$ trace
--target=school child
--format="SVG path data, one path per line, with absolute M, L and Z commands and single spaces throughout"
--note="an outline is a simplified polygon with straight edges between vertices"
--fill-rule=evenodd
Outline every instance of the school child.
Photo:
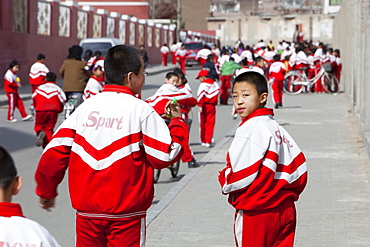
M 183 79 L 184 76 L 174 72 L 167 72 L 165 79 L 165 83 L 158 89 L 154 95 L 145 100 L 148 104 L 152 106 L 155 111 L 164 119 L 168 118 L 165 113 L 165 106 L 167 102 L 172 100 L 176 98 L 177 102 L 180 106 L 182 114 L 183 119 L 188 123 L 188 114 L 192 107 L 196 106 L 197 101 L 192 95 L 191 89 L 182 83 L 187 79 Z M 199 166 L 194 157 L 189 145 L 189 140 L 184 147 L 184 153 L 181 159 L 183 163 L 187 162 L 189 168 L 194 168 Z
M 179 48 L 176 43 L 177 42 L 173 42 L 173 43 L 170 48 L 170 49 L 172 56 L 172 65 L 176 65 L 176 52 Z
M 230 195 L 228 201 L 236 210 L 235 215 L 234 230 L 236 245 L 240 247 L 251 246 L 255 247 L 276 246 L 293 246 L 296 223 L 296 213 L 294 201 L 297 201 L 307 182 L 307 168 L 305 156 L 289 134 L 273 118 L 274 113 L 272 109 L 265 108 L 268 96 L 268 87 L 265 77 L 255 72 L 245 72 L 235 78 L 233 93 L 234 106 L 242 119 L 226 157 L 227 165 L 220 173 L 218 179 L 222 189 L 222 193 Z
M 180 68 L 183 72 L 185 75 L 186 73 L 186 60 L 185 60 L 187 55 L 187 51 L 185 49 L 185 45 L 183 44 L 181 44 L 180 48 L 176 51 L 175 55 Z
M 202 49 L 199 50 L 196 55 L 195 60 L 199 62 L 200 66 L 203 67 L 203 66 L 206 62 L 208 57 L 208 55 L 212 54 L 212 53 L 209 47 L 205 44 Z
M 22 178 L 17 175 L 17 170 L 10 154 L 2 147 L 0 147 L 0 242 L 1 246 L 32 246 L 55 247 L 60 246 L 48 230 L 35 221 L 26 218 L 23 214 L 20 204 L 16 203 L 12 203 L 12 198 L 19 193 L 22 185 Z
M 284 64 L 280 61 L 280 55 L 276 55 L 273 57 L 274 61 L 269 68 L 269 78 L 270 78 L 273 100 L 276 109 L 282 106 L 283 106 L 283 95 L 284 77 L 286 73 L 286 69 Z
M 54 206 L 58 186 L 62 181 L 68 168 L 68 181 L 71 203 L 76 212 L 76 246 L 108 246 L 137 247 L 145 245 L 145 234 L 146 228 L 145 219 L 147 210 L 152 204 L 154 196 L 153 183 L 154 169 L 163 169 L 178 161 L 182 155 L 184 143 L 188 137 L 187 125 L 181 117 L 180 107 L 171 101 L 165 106 L 167 114 L 172 114 L 168 128 L 162 118 L 146 103 L 134 96 L 141 92 L 145 79 L 144 63 L 139 50 L 131 46 L 118 45 L 108 49 L 104 63 L 105 79 L 107 83 L 102 92 L 81 104 L 72 115 L 63 122 L 42 154 L 35 175 L 37 185 L 36 192 L 40 199 L 40 207 L 47 209 Z
M 214 141 L 213 137 L 215 125 L 216 115 L 216 106 L 218 102 L 219 90 L 219 86 L 216 82 L 209 78 L 209 72 L 206 70 L 200 70 L 196 78 L 201 82 L 198 88 L 197 96 L 199 115 L 200 133 L 200 137 L 201 145 L 208 148 L 214 146 Z
M 57 122 L 58 118 L 58 114 L 63 111 L 63 107 L 66 101 L 66 96 L 63 91 L 56 83 L 56 73 L 50 72 L 46 74 L 46 82 L 38 87 L 35 91 L 32 96 L 36 113 L 35 120 L 34 131 L 37 136 L 36 146 L 41 146 L 45 148 L 52 138 L 54 132 L 54 128 Z
M 91 70 L 92 75 L 90 77 L 88 81 L 84 90 L 83 99 L 84 101 L 89 98 L 99 93 L 103 90 L 104 82 L 104 70 L 103 72 L 104 64 L 104 60 L 100 60 L 96 62 L 98 63 L 92 65 Z
M 228 61 L 224 63 L 220 69 L 221 73 L 221 77 L 220 79 L 221 83 L 220 92 L 220 104 L 225 105 L 229 104 L 228 103 L 228 99 L 230 94 L 231 82 L 232 77 L 234 74 L 236 70 L 241 68 L 241 66 L 235 62 L 233 57 L 230 57 Z
M 334 52 L 334 56 L 336 57 L 335 62 L 336 66 L 335 67 L 334 74 L 337 78 L 340 83 L 341 72 L 342 70 L 342 64 L 340 55 L 340 51 L 339 49 L 335 49 Z
M 160 49 L 160 50 L 162 57 L 162 64 L 163 66 L 167 66 L 168 55 L 170 51 L 167 45 L 168 44 L 164 44 Z
M 32 94 L 37 88 L 37 87 L 45 83 L 45 80 L 46 74 L 50 71 L 44 63 L 45 59 L 46 58 L 44 54 L 41 53 L 37 55 L 37 61 L 31 66 L 29 76 L 29 81 L 31 86 Z
M 209 54 L 205 63 L 203 64 L 202 69 L 205 69 L 209 71 L 209 75 L 212 80 L 217 81 L 219 80 L 219 75 L 217 69 L 215 65 L 215 58 L 213 54 Z
M 16 121 L 18 120 L 14 118 L 14 114 L 15 108 L 18 108 L 22 118 L 22 121 L 26 121 L 32 118 L 32 115 L 27 114 L 26 110 L 25 109 L 24 104 L 18 93 L 18 88 L 21 87 L 20 79 L 17 75 L 17 71 L 18 72 L 20 68 L 20 63 L 16 60 L 14 60 L 10 62 L 9 68 L 5 74 L 4 79 L 4 90 L 7 96 L 8 100 L 8 105 L 7 122 L 12 123 L 18 122 Z

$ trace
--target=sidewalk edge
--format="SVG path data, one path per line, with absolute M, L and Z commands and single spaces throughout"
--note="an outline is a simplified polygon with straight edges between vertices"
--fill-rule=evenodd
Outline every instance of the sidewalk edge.
M 151 222 L 171 203 L 180 192 L 198 173 L 212 158 L 214 154 L 221 150 L 234 136 L 236 130 L 239 125 L 239 121 L 226 136 L 199 161 L 199 162 L 203 164 L 200 168 L 194 168 L 181 179 L 162 199 L 155 205 L 149 208 L 146 219 L 147 228 Z

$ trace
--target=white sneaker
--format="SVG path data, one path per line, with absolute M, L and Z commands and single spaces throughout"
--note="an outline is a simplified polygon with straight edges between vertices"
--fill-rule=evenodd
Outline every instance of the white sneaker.
M 209 148 L 211 147 L 211 144 L 209 143 L 205 143 L 204 147 Z
M 26 117 L 22 118 L 22 121 L 26 121 L 32 118 L 32 115 L 27 115 Z
M 12 123 L 18 122 L 17 121 L 17 119 L 13 119 L 11 120 L 7 120 L 7 122 Z

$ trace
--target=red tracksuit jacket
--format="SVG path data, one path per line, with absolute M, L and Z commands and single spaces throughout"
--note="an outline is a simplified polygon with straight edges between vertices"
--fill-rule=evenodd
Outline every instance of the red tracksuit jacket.
M 219 179 L 223 194 L 229 194 L 229 203 L 237 209 L 242 210 L 263 210 L 276 207 L 284 201 L 288 199 L 296 201 L 306 185 L 307 181 L 307 169 L 306 160 L 304 155 L 292 138 L 273 118 L 273 109 L 261 108 L 252 113 L 247 119 L 243 121 L 235 133 L 235 137 L 229 149 L 227 156 L 227 166 L 220 172 Z
M 44 151 L 39 162 L 35 177 L 37 183 L 36 194 L 45 199 L 55 198 L 57 194 L 57 187 L 63 178 L 68 167 L 69 188 L 72 206 L 80 217 L 116 220 L 145 217 L 147 209 L 151 206 L 154 194 L 153 181 L 153 168 L 162 169 L 177 161 L 183 153 L 183 146 L 187 136 L 187 124 L 180 118 L 173 118 L 168 127 L 160 117 L 147 103 L 135 97 L 131 90 L 125 86 L 111 85 L 106 85 L 102 92 L 81 104 L 71 116 L 63 122 Z

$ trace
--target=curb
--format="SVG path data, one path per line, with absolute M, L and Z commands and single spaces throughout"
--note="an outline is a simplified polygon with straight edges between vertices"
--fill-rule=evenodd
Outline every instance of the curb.
M 239 125 L 238 122 L 227 135 L 198 162 L 204 164 L 198 168 L 194 168 L 181 179 L 162 199 L 156 204 L 149 208 L 146 219 L 146 226 L 148 227 L 151 222 L 171 203 L 180 192 L 198 173 L 207 163 L 211 160 L 215 153 L 219 152 L 233 137 L 236 130 Z

